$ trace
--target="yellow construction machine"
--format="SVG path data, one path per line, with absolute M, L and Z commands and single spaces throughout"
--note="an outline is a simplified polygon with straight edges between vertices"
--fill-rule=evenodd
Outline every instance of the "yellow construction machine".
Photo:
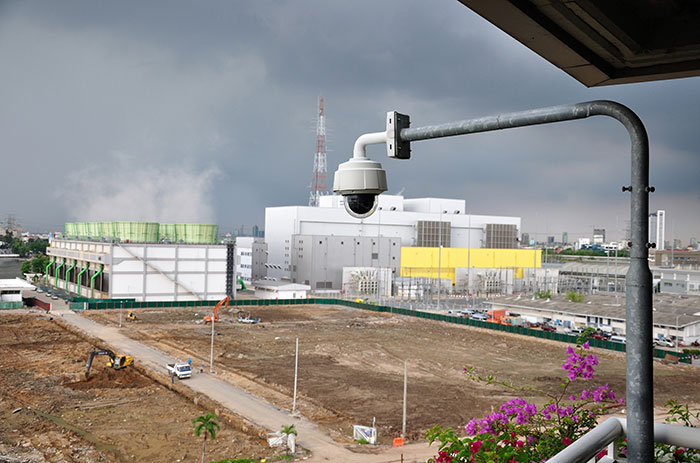
M 123 354 L 116 354 L 111 350 L 98 347 L 93 347 L 90 351 L 86 367 L 85 377 L 88 379 L 94 357 L 100 355 L 106 355 L 110 358 L 106 364 L 108 367 L 117 370 L 133 365 L 134 360 L 133 357 Z

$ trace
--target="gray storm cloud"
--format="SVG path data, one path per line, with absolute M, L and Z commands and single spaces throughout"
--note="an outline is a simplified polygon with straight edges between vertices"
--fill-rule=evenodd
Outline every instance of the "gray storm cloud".
M 123 169 L 123 165 L 134 160 L 121 154 L 117 159 L 117 164 L 108 168 L 89 168 L 76 173 L 69 187 L 64 187 L 61 192 L 69 206 L 68 212 L 72 221 L 151 221 L 165 223 L 216 223 L 216 216 L 213 202 L 213 186 L 218 175 L 215 167 L 194 170 L 185 166 L 158 166 L 142 167 L 135 171 Z

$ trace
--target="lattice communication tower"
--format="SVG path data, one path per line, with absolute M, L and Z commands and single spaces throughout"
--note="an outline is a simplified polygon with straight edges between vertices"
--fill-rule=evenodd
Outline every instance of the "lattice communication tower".
M 320 196 L 328 194 L 327 175 L 326 146 L 326 130 L 324 110 L 324 98 L 319 96 L 318 113 L 316 131 L 317 138 L 316 151 L 314 156 L 313 173 L 309 199 L 309 206 L 319 206 Z

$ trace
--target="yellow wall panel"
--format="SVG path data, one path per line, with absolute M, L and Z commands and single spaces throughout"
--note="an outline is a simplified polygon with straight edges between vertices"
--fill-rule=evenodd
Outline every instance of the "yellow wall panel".
M 523 268 L 541 268 L 541 250 L 521 249 L 487 249 L 479 248 L 469 250 L 465 248 L 442 248 L 412 247 L 401 247 L 401 276 L 408 277 L 426 277 L 437 278 L 438 272 L 438 262 L 440 262 L 440 277 L 445 278 L 451 278 L 454 283 L 455 269 L 460 267 L 483 268 L 515 268 L 515 278 L 523 278 Z

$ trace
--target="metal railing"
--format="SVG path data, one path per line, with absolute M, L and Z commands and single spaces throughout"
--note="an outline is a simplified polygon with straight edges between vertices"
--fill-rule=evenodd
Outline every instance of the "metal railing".
M 619 458 L 617 443 L 619 438 L 627 436 L 627 420 L 620 418 L 610 418 L 600 424 L 546 462 L 549 463 L 606 463 L 625 462 L 627 458 Z M 658 423 L 653 423 L 653 430 L 654 442 L 689 448 L 700 449 L 700 428 L 694 428 L 677 425 Z M 598 459 L 595 458 L 606 448 L 607 454 Z

